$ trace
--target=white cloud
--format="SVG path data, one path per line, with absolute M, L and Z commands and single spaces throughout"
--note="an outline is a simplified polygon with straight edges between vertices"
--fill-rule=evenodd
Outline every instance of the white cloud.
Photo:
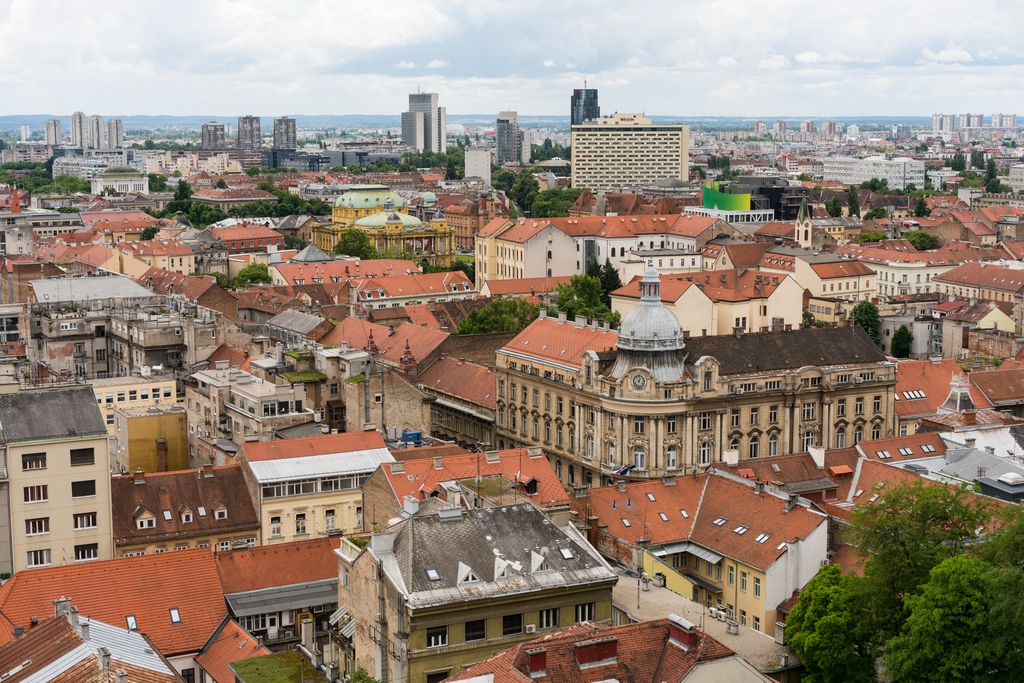
M 551 59 L 550 59 L 543 61 L 543 66 L 547 68 L 550 68 L 555 66 L 555 61 Z
M 729 67 L 734 66 L 738 64 L 738 60 L 730 56 L 723 56 L 718 59 L 716 64 L 721 67 Z
M 571 63 L 566 63 L 565 67 L 569 69 L 573 69 L 577 66 L 575 65 L 577 64 L 569 62 Z
M 824 61 L 824 57 L 816 52 L 810 51 L 797 54 L 795 58 L 797 62 L 807 64 L 816 64 Z
M 783 55 L 774 55 L 774 56 L 760 60 L 757 66 L 762 69 L 781 69 L 791 65 L 788 59 Z
M 400 61 L 393 66 L 403 69 L 410 69 L 415 67 L 417 65 L 413 62 L 407 61 Z
M 445 67 L 449 65 L 449 62 L 443 61 L 438 59 L 434 59 L 427 64 L 427 68 L 436 69 Z
M 961 46 L 957 46 L 947 45 L 946 48 L 936 53 L 926 47 L 921 49 L 921 53 L 925 60 L 932 62 L 942 62 L 946 63 L 963 62 L 969 62 L 973 61 L 972 55 L 965 49 Z

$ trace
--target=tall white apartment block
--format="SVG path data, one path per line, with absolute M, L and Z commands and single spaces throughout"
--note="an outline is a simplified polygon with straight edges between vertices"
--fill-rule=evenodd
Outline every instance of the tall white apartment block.
M 653 124 L 649 118 L 639 114 L 616 114 L 572 127 L 571 140 L 572 186 L 596 191 L 613 191 L 666 179 L 688 180 L 689 126 L 682 124 Z
M 60 119 L 54 118 L 47 121 L 44 128 L 45 142 L 47 146 L 57 146 L 62 144 L 63 140 L 63 128 Z
M 87 134 L 87 117 L 83 112 L 77 111 L 71 115 L 70 124 L 70 130 L 71 144 L 75 146 L 88 147 Z
M 124 130 L 122 121 L 118 118 L 112 118 L 107 123 L 107 148 L 120 148 L 124 146 Z
M 31 134 L 31 130 L 29 125 L 20 125 L 20 138 L 21 142 L 27 142 Z
M 465 150 L 465 178 L 476 177 L 481 178 L 486 185 L 489 185 L 491 181 L 491 152 L 489 149 L 476 147 L 478 148 L 469 148 Z
M 106 136 L 106 132 L 103 118 L 99 115 L 94 115 L 88 118 L 86 141 L 88 143 L 84 146 L 98 149 L 102 149 L 106 148 L 105 140 Z

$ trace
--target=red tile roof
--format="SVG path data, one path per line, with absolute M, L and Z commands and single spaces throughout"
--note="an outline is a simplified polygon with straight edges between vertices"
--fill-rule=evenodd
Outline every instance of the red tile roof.
M 233 620 L 227 620 L 213 642 L 209 643 L 201 654 L 194 659 L 216 682 L 232 683 L 235 679 L 234 672 L 227 666 L 232 662 L 272 654 L 267 648 L 258 644 L 255 637 L 249 634 Z
M 197 200 L 224 201 L 235 200 L 264 201 L 276 203 L 279 199 L 272 193 L 257 189 L 248 189 L 237 188 L 233 189 L 204 189 L 197 191 L 192 194 L 192 199 Z
M 538 493 L 526 496 L 540 506 L 568 505 L 569 498 L 546 457 L 542 454 L 531 458 L 527 448 L 500 451 L 497 462 L 489 462 L 485 453 L 470 453 L 442 456 L 442 468 L 436 468 L 434 458 L 403 459 L 403 467 L 396 467 L 392 464 L 382 465 L 381 472 L 386 476 L 397 499 L 401 503 L 405 496 L 411 496 L 419 500 L 425 500 L 435 492 L 444 499 L 444 492 L 440 486 L 441 482 L 473 479 L 478 475 L 485 477 L 503 476 L 510 481 L 518 481 L 524 485 L 535 479 Z M 510 490 L 506 495 L 506 501 L 511 501 L 513 494 Z M 517 495 L 524 495 L 521 489 Z
M 338 540 L 325 537 L 313 539 L 259 546 L 243 550 L 218 552 L 214 553 L 218 574 L 224 595 L 337 578 L 338 574 L 337 558 L 333 551 L 338 545 Z
M 902 419 L 934 415 L 949 396 L 951 382 L 954 377 L 964 372 L 954 359 L 949 358 L 937 363 L 930 360 L 902 360 L 897 363 L 896 374 L 896 396 L 895 413 Z M 991 404 L 977 387 L 971 386 L 970 395 L 977 408 L 990 408 Z M 922 392 L 924 396 L 920 398 L 914 398 L 919 395 L 910 392 Z
M 28 627 L 31 616 L 44 616 L 53 612 L 53 601 L 61 597 L 70 597 L 83 616 L 91 617 L 112 625 L 125 626 L 127 615 L 134 615 L 140 632 L 148 636 L 164 655 L 168 656 L 200 650 L 227 614 L 213 555 L 207 547 L 167 553 L 50 567 L 18 572 L 0 588 L 0 611 L 12 624 Z M 182 623 L 171 624 L 169 608 L 178 608 Z M 1 642 L 9 642 L 10 634 L 0 634 Z
M 135 280 L 138 284 L 147 287 L 152 287 L 154 291 L 164 294 L 183 294 L 187 300 L 194 302 L 210 289 L 216 285 L 216 280 L 211 276 L 190 276 L 156 267 L 151 267 L 140 277 Z
M 421 327 L 412 323 L 402 323 L 389 337 L 379 340 L 375 337 L 375 342 L 380 350 L 380 357 L 396 366 L 406 351 L 406 344 L 416 361 L 421 361 L 437 348 L 442 342 L 450 336 L 448 332 Z
M 730 269 L 701 273 L 660 275 L 660 294 L 662 302 L 675 303 L 692 286 L 699 288 L 712 302 L 727 301 L 743 301 L 768 297 L 783 283 L 788 275 L 766 275 L 753 270 L 737 269 Z M 637 275 L 626 285 L 610 293 L 614 296 L 620 296 L 636 299 L 640 299 L 640 283 L 642 276 Z M 764 284 L 755 286 L 756 280 Z
M 992 405 L 997 406 L 1001 404 L 1010 405 L 1024 403 L 1024 368 L 1014 368 L 1002 369 L 1001 365 L 999 370 L 970 373 L 969 378 L 975 388 L 979 390 Z
M 120 242 L 115 246 L 120 250 L 134 256 L 193 256 L 192 250 L 182 242 L 175 240 L 138 240 L 140 241 Z
M 420 304 L 418 305 L 406 305 L 404 308 L 406 314 L 409 318 L 411 323 L 423 327 L 434 330 L 439 330 L 441 325 L 436 318 L 433 313 L 426 304 Z
M 353 349 L 363 349 L 367 346 L 369 336 L 372 332 L 375 344 L 379 345 L 382 341 L 388 337 L 388 327 L 369 322 L 352 316 L 348 316 L 342 320 L 318 342 L 323 345 L 341 347 L 343 342 Z
M 238 350 L 222 344 L 208 357 L 209 368 L 214 368 L 217 361 L 225 360 L 229 361 L 229 367 L 237 367 L 244 371 L 248 371 L 251 359 L 248 351 Z
M 316 263 L 279 263 L 272 266 L 289 285 L 299 284 L 295 280 L 303 280 L 307 285 L 315 279 L 345 283 L 351 278 L 369 278 L 408 273 L 420 273 L 419 266 L 410 260 L 390 259 L 361 260 L 339 261 Z
M 274 230 L 268 227 L 260 225 L 239 225 L 235 226 L 222 228 L 208 228 L 208 232 L 222 243 L 234 240 L 267 239 L 283 239 L 281 234 Z M 232 192 L 229 190 L 221 190 L 218 192 Z
M 829 263 L 811 263 L 811 267 L 820 278 L 825 279 L 874 276 L 875 271 L 863 263 L 856 261 L 840 261 Z
M 473 404 L 495 409 L 496 405 L 495 393 L 496 389 L 494 369 L 471 362 L 442 355 L 427 368 L 419 374 L 418 379 L 426 388 L 463 399 Z
M 613 486 L 587 489 L 587 498 L 573 499 L 573 507 L 582 515 L 594 515 L 600 518 L 600 524 L 607 524 L 607 532 L 634 545 L 639 538 L 649 538 L 653 544 L 663 544 L 688 539 L 708 478 L 706 474 L 696 478 L 682 476 L 675 478 L 675 485 L 666 485 L 662 479 L 628 484 L 624 492 Z
M 568 284 L 571 280 L 572 276 L 560 276 L 556 277 L 545 277 L 491 280 L 486 283 L 491 296 L 544 293 L 555 291 L 560 284 Z
M 869 459 L 894 463 L 916 458 L 938 456 L 944 456 L 947 450 L 946 443 L 937 432 L 932 432 L 882 439 L 862 441 L 855 447 L 860 455 Z
M 617 332 L 609 330 L 605 332 L 602 328 L 576 327 L 572 321 L 560 322 L 555 318 L 543 318 L 534 321 L 518 335 L 502 348 L 501 352 L 526 354 L 533 357 L 578 369 L 582 368 L 581 357 L 584 351 L 592 350 L 599 352 L 607 351 L 617 345 Z
M 358 301 L 367 301 L 390 297 L 422 296 L 427 297 L 449 294 L 455 292 L 469 292 L 474 290 L 473 282 L 461 271 L 446 272 L 425 274 L 417 273 L 376 277 L 353 280 L 353 285 L 358 289 Z
M 345 453 L 356 451 L 386 448 L 382 436 L 377 431 L 368 431 L 321 435 L 310 437 L 245 443 L 242 448 L 245 458 L 250 461 L 261 461 Z
M 964 264 L 934 277 L 932 281 L 937 282 L 975 287 L 980 287 L 1018 294 L 1024 294 L 1024 272 L 1008 268 L 1004 268 L 989 264 L 972 262 Z

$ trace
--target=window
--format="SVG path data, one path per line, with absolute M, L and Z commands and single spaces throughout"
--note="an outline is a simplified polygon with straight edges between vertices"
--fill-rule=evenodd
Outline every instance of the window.
M 304 513 L 296 514 L 295 521 L 295 533 L 298 535 L 306 533 L 306 517 Z
M 666 430 L 668 434 L 675 434 L 677 430 L 677 418 L 675 415 L 667 416 L 666 423 Z
M 137 621 L 135 615 L 126 615 L 126 628 L 130 631 L 137 630 L 138 626 L 137 625 Z
M 668 447 L 667 451 L 666 464 L 666 469 L 676 469 L 678 461 L 677 454 L 677 447 L 673 445 Z
M 636 446 L 633 453 L 634 463 L 633 463 L 636 468 L 641 470 L 645 468 L 645 449 L 641 446 Z
M 325 511 L 325 528 L 328 530 L 335 530 L 335 512 L 332 508 Z
M 864 401 L 863 397 L 858 397 L 855 401 L 855 414 L 863 414 L 864 410 Z
M 803 447 L 803 451 L 807 452 L 815 443 L 815 434 L 811 431 L 806 431 L 803 435 L 802 441 Z
M 49 523 L 49 518 L 25 519 L 26 531 L 26 535 L 37 535 L 46 534 L 50 532 Z
M 730 417 L 730 427 L 739 427 L 741 420 L 741 413 L 740 409 L 732 409 Z
M 502 631 L 503 636 L 515 635 L 523 632 L 523 618 L 522 614 L 512 614 L 502 616 Z
M 429 627 L 427 630 L 427 647 L 430 648 L 442 647 L 448 645 L 448 628 L 446 624 L 441 626 Z
M 770 391 L 775 390 L 779 390 L 781 386 L 781 380 L 776 380 L 774 381 L 767 381 L 765 384 L 765 390 Z
M 753 619 L 753 629 L 756 631 L 760 632 L 761 628 L 760 627 L 760 619 L 758 616 L 754 616 Z
M 218 550 L 222 551 L 226 551 L 230 550 L 231 542 L 226 540 L 223 540 L 218 543 Z
M 96 484 L 95 480 L 87 480 L 83 481 L 72 482 L 72 498 L 95 496 L 96 494 Z
M 698 448 L 699 462 L 702 466 L 710 463 L 710 444 L 706 442 L 702 442 Z
M 182 679 L 187 683 L 195 683 L 195 668 L 193 667 L 191 668 L 183 669 L 181 673 Z
M 578 623 L 586 621 L 593 621 L 595 617 L 595 602 L 590 602 L 588 603 L 578 604 L 575 608 L 575 622 Z
M 87 513 L 76 513 L 73 517 L 74 530 L 97 528 L 97 512 L 89 512 Z
M 703 391 L 712 391 L 712 372 L 705 372 L 703 376 Z
M 282 535 L 281 530 L 281 516 L 272 516 L 270 522 L 270 533 L 272 537 L 279 537 Z
M 137 521 L 137 527 L 140 529 L 155 528 L 155 518 L 151 517 L 147 517 L 143 518 L 139 518 Z
M 48 485 L 38 485 L 32 486 L 24 487 L 24 502 L 29 503 L 47 501 L 48 499 Z
M 816 408 L 816 404 L 812 402 L 813 403 L 803 403 L 803 420 L 811 420 L 815 419 Z
M 836 435 L 836 448 L 840 449 L 845 448 L 846 442 L 846 433 L 844 429 L 838 429 Z
M 72 449 L 70 452 L 70 463 L 72 467 L 76 466 L 91 465 L 95 464 L 94 448 L 83 448 L 81 449 Z
M 771 425 L 778 422 L 778 406 L 769 406 L 768 421 Z
M 740 589 L 745 592 L 747 589 L 748 573 L 743 570 L 740 574 Z
M 750 425 L 759 425 L 759 408 L 750 408 Z
M 75 545 L 74 548 L 76 562 L 81 561 L 85 561 L 98 559 L 98 544 L 96 543 Z
M 875 423 L 872 427 L 872 439 L 881 439 L 881 426 L 879 423 Z
M 760 598 L 761 594 L 761 579 L 758 577 L 754 577 L 753 584 L 754 582 L 754 598 Z
M 533 404 L 534 407 L 539 407 L 539 390 L 534 388 L 532 392 Z
M 557 401 L 556 404 L 557 408 L 557 412 L 560 416 L 563 412 L 563 398 L 561 397 L 557 397 Z
M 745 525 L 740 525 L 734 529 L 734 533 L 738 535 L 742 535 L 746 533 L 749 529 L 749 527 Z
M 465 622 L 465 642 L 481 640 L 486 639 L 486 621 L 482 619 Z
M 634 434 L 645 434 L 645 418 L 642 416 L 634 416 Z
M 706 431 L 711 429 L 711 425 L 712 419 L 710 412 L 699 413 L 699 429 L 702 431 Z
M 873 413 L 877 413 L 881 412 L 881 396 L 874 396 L 873 401 Z
M 46 469 L 46 453 L 33 453 L 31 454 L 22 454 L 22 465 L 23 471 L 31 470 Z
M 747 614 L 745 610 L 740 610 L 740 624 L 745 626 L 747 622 Z
M 760 442 L 758 437 L 752 437 L 749 446 L 749 458 L 754 459 L 759 457 Z
M 539 611 L 539 623 L 538 627 L 541 629 L 545 629 L 558 628 L 559 624 L 559 612 L 558 608 L 550 608 Z
M 36 550 L 28 551 L 27 556 L 27 566 L 32 567 L 47 566 L 51 564 L 51 556 L 50 549 L 44 549 L 40 550 Z
M 728 566 L 728 585 L 734 585 L 735 579 L 735 566 Z
M 846 399 L 838 399 L 836 406 L 836 413 L 837 417 L 844 417 L 846 414 Z
M 227 512 L 225 508 L 220 508 L 215 511 L 215 520 L 223 520 L 227 519 Z
M 768 455 L 771 457 L 778 455 L 778 437 L 776 434 L 772 434 L 769 438 L 768 445 Z

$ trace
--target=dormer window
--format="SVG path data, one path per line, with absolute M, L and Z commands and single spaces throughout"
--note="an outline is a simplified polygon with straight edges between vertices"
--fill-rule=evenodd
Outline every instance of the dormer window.
M 227 520 L 227 511 L 225 507 L 215 509 L 215 520 Z
M 193 519 L 193 515 L 191 511 L 185 511 L 181 513 L 181 520 L 183 524 L 187 524 L 192 523 Z
M 139 529 L 150 529 L 155 528 L 155 518 L 151 517 L 147 517 L 145 518 L 141 518 L 137 520 L 137 525 Z

